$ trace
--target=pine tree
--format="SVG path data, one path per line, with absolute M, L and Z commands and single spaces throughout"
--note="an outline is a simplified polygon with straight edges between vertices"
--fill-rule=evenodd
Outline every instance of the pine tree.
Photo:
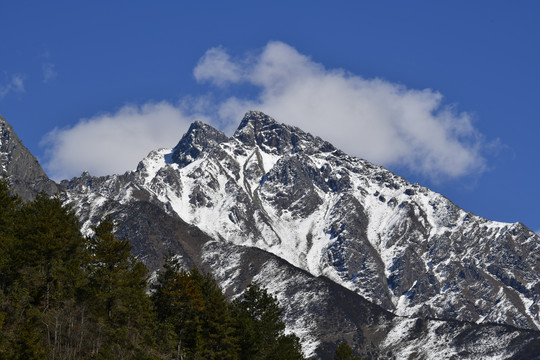
M 152 298 L 147 294 L 148 274 L 147 268 L 131 254 L 131 246 L 127 239 L 118 239 L 114 234 L 114 223 L 108 218 L 93 228 L 95 235 L 86 239 L 82 237 L 76 215 L 58 199 L 39 194 L 35 201 L 23 204 L 17 196 L 11 194 L 6 182 L 0 181 L 0 359 L 185 359 L 235 360 L 239 359 L 292 360 L 303 359 L 298 338 L 292 334 L 285 335 L 282 314 L 276 299 L 256 286 L 249 287 L 241 298 L 231 305 L 213 278 L 194 269 L 186 271 L 170 256 L 152 288 Z
M 17 196 L 11 193 L 6 179 L 0 179 L 0 301 L 16 277 L 17 271 L 17 267 L 14 256 L 16 249 L 20 247 L 18 240 L 15 235 L 15 226 L 20 209 L 21 203 L 21 199 Z M 0 332 L 2 328 L 2 321 L 0 321 Z M 5 316 L 0 314 L 0 319 Z
M 281 335 L 277 340 L 277 342 L 266 358 L 268 360 L 304 360 L 304 359 L 299 338 L 294 334 L 289 334 L 285 335 Z
M 349 346 L 347 342 L 341 342 L 337 347 L 334 359 L 337 360 L 361 360 L 359 357 L 354 355 L 352 350 L 350 346 Z
M 212 360 L 233 360 L 238 358 L 238 347 L 234 332 L 233 321 L 231 313 L 230 305 L 213 277 L 209 274 L 202 274 L 196 269 L 190 270 L 190 276 L 202 293 L 205 305 L 201 315 L 202 325 L 200 330 L 197 354 L 202 358 Z
M 172 256 L 166 260 L 163 270 L 158 273 L 157 280 L 153 287 L 152 299 L 156 307 L 159 321 L 165 324 L 169 337 L 169 352 L 174 353 L 174 358 L 233 359 L 237 359 L 237 347 L 229 305 L 220 288 L 211 276 L 202 274 L 196 269 L 186 272 Z M 175 347 L 173 347 L 173 338 Z
M 198 334 L 201 324 L 200 314 L 204 309 L 205 305 L 202 293 L 185 270 L 180 268 L 178 263 L 172 256 L 165 261 L 164 270 L 158 272 L 157 281 L 152 287 L 152 299 L 156 309 L 158 320 L 164 325 L 162 328 L 162 337 L 169 353 L 173 353 L 175 359 L 182 359 L 188 355 L 193 355 L 197 346 Z
M 21 215 L 16 226 L 16 234 L 21 243 L 15 254 L 19 269 L 25 274 L 18 278 L 25 283 L 33 292 L 34 302 L 44 313 L 51 308 L 53 302 L 72 296 L 74 291 L 82 277 L 82 273 L 80 269 L 82 254 L 83 239 L 80 233 L 78 221 L 74 213 L 64 206 L 59 198 L 49 198 L 46 194 L 40 193 L 34 201 L 22 205 Z
M 285 325 L 282 319 L 283 311 L 279 306 L 277 299 L 271 295 L 264 289 L 255 284 L 251 284 L 244 292 L 241 298 L 235 301 L 233 305 L 233 313 L 237 322 L 236 329 L 240 344 L 240 359 L 276 359 L 281 356 L 285 359 L 303 359 L 298 337 L 291 335 L 284 335 Z
M 65 325 L 71 323 L 69 307 L 83 279 L 83 274 L 80 268 L 83 239 L 80 233 L 77 219 L 69 209 L 63 206 L 59 199 L 40 194 L 34 201 L 23 204 L 17 196 L 11 195 L 6 184 L 2 183 L 0 187 L 0 237 L 2 241 L 0 247 L 0 320 L 0 358 L 42 359 L 47 357 L 56 358 L 62 357 L 58 350 L 69 348 L 69 340 L 65 330 L 71 334 L 75 333 Z
M 0 234 L 4 235 L 9 234 L 13 234 L 13 230 L 14 220 L 18 215 L 18 211 L 21 205 L 21 198 L 15 194 L 12 193 L 9 187 L 9 185 L 6 179 L 0 179 Z
M 128 239 L 117 239 L 113 233 L 114 223 L 108 218 L 93 228 L 95 235 L 88 239 L 86 248 L 87 254 L 85 268 L 88 277 L 87 294 L 87 302 L 94 320 L 100 325 L 97 329 L 99 333 L 103 332 L 104 338 L 95 340 L 101 357 L 130 358 L 143 349 L 145 343 L 152 342 L 150 334 L 152 320 L 154 315 L 149 297 L 146 292 L 148 272 L 147 268 L 130 253 L 131 247 Z

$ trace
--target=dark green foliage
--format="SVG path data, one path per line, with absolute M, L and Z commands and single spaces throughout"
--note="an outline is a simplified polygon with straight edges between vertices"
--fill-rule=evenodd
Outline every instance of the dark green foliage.
M 59 328 L 63 320 L 70 317 L 63 312 L 74 295 L 83 277 L 80 267 L 84 240 L 80 234 L 77 220 L 73 213 L 64 208 L 59 199 L 40 194 L 35 201 L 22 205 L 18 197 L 11 195 L 8 188 L 3 182 L 0 186 L 0 219 L 1 226 L 0 265 L 1 269 L 0 284 L 0 334 L 0 358 L 41 359 L 58 355 L 57 349 L 65 346 L 66 338 Z
M 14 220 L 17 216 L 17 212 L 21 204 L 21 199 L 16 195 L 12 194 L 9 188 L 7 181 L 4 179 L 0 179 L 0 234 L 4 235 L 13 233 Z
M 22 206 L 20 216 L 16 225 L 16 236 L 20 242 L 15 252 L 15 258 L 20 271 L 25 275 L 18 278 L 22 285 L 31 290 L 32 303 L 40 308 L 45 312 L 58 302 L 73 296 L 78 284 L 82 279 L 81 263 L 82 251 L 84 241 L 80 233 L 78 221 L 74 214 L 62 206 L 60 199 L 47 197 L 43 192 L 33 201 Z
M 180 268 L 174 258 L 169 258 L 166 262 L 163 271 L 159 272 L 156 284 L 154 284 L 152 298 L 156 308 L 158 320 L 165 325 L 164 330 L 165 345 L 173 358 L 189 359 L 193 358 L 214 359 L 237 359 L 237 347 L 229 304 L 218 286 L 211 276 L 201 274 L 195 268 L 188 272 Z
M 132 358 L 138 353 L 144 353 L 143 348 L 151 344 L 150 334 L 153 317 L 153 311 L 150 299 L 146 293 L 148 269 L 130 253 L 131 247 L 127 239 L 117 239 L 113 233 L 114 225 L 110 219 L 104 219 L 99 225 L 93 228 L 95 235 L 87 240 L 85 262 L 84 267 L 87 279 L 87 284 L 83 289 L 85 296 L 85 301 L 90 311 L 91 319 L 98 324 L 98 335 L 104 337 L 102 347 L 98 341 L 95 345 L 100 358 Z
M 0 294 L 5 293 L 6 289 L 12 284 L 16 277 L 14 262 L 15 262 L 14 253 L 19 245 L 15 235 L 15 225 L 19 216 L 21 201 L 19 197 L 11 194 L 6 180 L 0 178 Z M 0 313 L 0 330 L 3 317 Z
M 337 360 L 361 360 L 359 357 L 354 355 L 352 350 L 350 346 L 345 342 L 341 342 L 337 347 L 334 359 Z
M 171 359 L 229 359 L 304 360 L 299 340 L 294 334 L 284 335 L 285 326 L 282 320 L 282 311 L 275 298 L 256 285 L 252 285 L 247 288 L 242 297 L 231 304 L 227 300 L 213 278 L 207 274 L 202 274 L 195 269 L 188 272 L 180 268 L 174 258 L 168 257 L 163 270 L 158 273 L 157 281 L 152 288 L 152 299 L 156 308 L 158 320 L 162 325 L 161 337 L 164 348 L 167 348 Z
M 292 334 L 285 335 L 281 310 L 275 298 L 256 285 L 250 286 L 239 300 L 230 303 L 213 278 L 194 269 L 186 271 L 170 256 L 148 295 L 148 269 L 131 254 L 131 246 L 128 240 L 115 238 L 113 221 L 105 219 L 94 229 L 94 236 L 87 238 L 82 237 L 76 216 L 71 210 L 63 206 L 61 200 L 41 194 L 33 201 L 23 204 L 19 198 L 11 193 L 5 181 L 0 181 L 0 359 L 208 359 L 212 360 L 266 359 L 303 360 L 298 338 Z
M 200 315 L 201 324 L 198 335 L 198 352 L 200 357 L 206 359 L 237 359 L 237 348 L 236 339 L 234 335 L 233 321 L 230 310 L 230 306 L 226 298 L 213 278 L 208 274 L 203 275 L 193 268 L 189 274 L 193 282 L 202 295 L 204 303 L 204 308 Z
M 298 338 L 294 335 L 284 335 L 285 325 L 282 319 L 282 310 L 279 306 L 276 298 L 267 293 L 267 291 L 255 284 L 251 284 L 245 291 L 242 297 L 233 303 L 233 311 L 236 322 L 236 330 L 240 345 L 240 359 L 303 359 Z
M 293 334 L 279 336 L 275 345 L 268 354 L 265 359 L 272 360 L 302 360 L 305 358 L 303 356 L 299 338 Z
M 195 350 L 197 346 L 197 333 L 200 326 L 200 315 L 205 307 L 203 296 L 200 290 L 191 279 L 188 273 L 182 269 L 180 270 L 178 264 L 171 259 L 165 262 L 164 271 L 159 272 L 156 284 L 154 284 L 152 298 L 156 309 L 158 321 L 163 325 L 161 328 L 161 339 L 162 345 L 169 354 L 174 355 L 174 358 L 181 358 L 192 354 Z

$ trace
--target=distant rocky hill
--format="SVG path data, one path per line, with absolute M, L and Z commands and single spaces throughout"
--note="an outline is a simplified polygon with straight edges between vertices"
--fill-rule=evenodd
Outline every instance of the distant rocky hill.
M 0 117 L 0 176 L 7 178 L 12 188 L 25 200 L 33 199 L 39 192 L 43 191 L 50 195 L 57 193 L 58 189 L 54 181 L 49 179 L 41 167 L 37 160 L 21 142 L 11 126 L 1 115 Z
M 117 234 L 130 238 L 135 252 L 153 271 L 160 267 L 164 255 L 171 251 L 188 267 L 196 267 L 212 273 L 230 297 L 237 296 L 250 281 L 257 281 L 278 297 L 284 307 L 287 327 L 300 336 L 305 354 L 331 360 L 336 343 L 346 339 L 363 358 L 466 359 L 529 359 L 540 355 L 540 342 L 538 301 L 540 293 L 540 238 L 521 224 L 496 223 L 463 211 L 442 196 L 416 184 L 412 184 L 383 168 L 347 155 L 330 144 L 297 128 L 281 124 L 261 112 L 247 112 L 232 138 L 201 122 L 194 122 L 175 148 L 152 151 L 135 170 L 121 175 L 94 177 L 87 173 L 58 185 L 59 194 L 77 213 L 85 233 L 105 215 L 111 215 L 117 222 Z M 2 159 L 11 155 L 2 148 Z M 19 175 L 8 173 L 12 180 Z

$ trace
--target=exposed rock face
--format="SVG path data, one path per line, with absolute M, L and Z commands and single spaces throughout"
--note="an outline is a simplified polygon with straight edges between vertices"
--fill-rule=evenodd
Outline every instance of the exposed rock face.
M 523 225 L 492 222 L 461 210 L 444 197 L 416 184 L 411 184 L 381 167 L 345 154 L 328 143 L 297 128 L 281 124 L 261 112 L 248 112 L 233 136 L 229 138 L 207 125 L 195 123 L 175 148 L 154 151 L 140 163 L 136 171 L 97 179 L 87 176 L 62 183 L 66 190 L 66 200 L 74 205 L 86 229 L 100 217 L 108 213 L 122 213 L 135 202 L 146 202 L 173 218 L 178 218 L 220 241 L 219 246 L 261 249 L 273 254 L 313 277 L 323 276 L 397 315 L 461 320 L 471 323 L 441 327 L 437 321 L 427 321 L 419 337 L 427 341 L 426 332 L 467 331 L 474 324 L 498 323 L 536 330 L 540 323 L 538 307 L 540 296 L 540 238 Z M 146 229 L 138 233 L 120 219 L 119 231 L 128 234 L 135 243 L 148 244 L 148 238 L 159 239 L 160 245 L 134 247 L 152 268 L 159 264 L 157 248 L 165 249 L 177 240 L 169 231 L 148 237 Z M 230 272 L 221 278 L 225 287 L 243 285 L 246 274 Z M 280 281 L 279 271 L 266 274 L 264 284 L 271 288 Z M 228 254 L 210 269 L 219 275 L 232 257 Z M 337 330 L 320 338 L 319 351 L 334 336 Z M 204 246 L 199 260 L 189 260 L 200 267 L 208 259 Z M 410 323 L 394 320 L 387 330 Z M 380 335 L 375 343 L 385 345 L 384 335 Z M 137 211 L 127 211 L 126 219 L 136 216 Z M 497 327 L 502 334 L 510 327 Z M 288 308 L 298 305 L 286 300 Z M 343 314 L 345 323 L 351 314 Z M 470 350 L 458 350 L 463 355 Z M 317 333 L 312 327 L 309 334 Z
M 197 121 L 192 124 L 186 134 L 177 145 L 172 153 L 172 160 L 180 166 L 185 166 L 189 164 L 206 150 L 211 147 L 228 140 L 228 138 L 225 134 L 218 130 L 201 122 Z
M 33 199 L 36 195 L 42 191 L 50 195 L 57 193 L 58 189 L 54 181 L 49 179 L 41 167 L 37 160 L 21 142 L 11 126 L 4 118 L 0 116 L 0 176 L 7 178 L 13 190 L 25 201 Z
M 60 196 L 73 207 L 80 219 L 85 233 L 105 215 L 111 215 L 117 222 L 116 234 L 131 239 L 134 252 L 153 270 L 158 269 L 169 250 L 177 255 L 185 267 L 196 267 L 212 273 L 229 296 L 236 297 L 252 281 L 259 282 L 277 296 L 284 308 L 287 327 L 299 335 L 307 355 L 331 360 L 337 342 L 346 339 L 363 358 L 432 359 L 534 358 L 540 348 L 538 305 L 540 290 L 540 238 L 523 225 L 492 222 L 461 210 L 444 197 L 416 184 L 411 184 L 382 168 L 345 154 L 328 143 L 297 128 L 281 124 L 261 112 L 248 112 L 232 138 L 200 122 L 194 123 L 175 148 L 154 151 L 141 161 L 136 171 L 102 177 L 92 177 L 87 173 L 59 184 Z M 1 120 L 1 166 L 17 191 L 29 200 L 41 189 L 55 194 L 57 186 L 45 176 L 36 160 L 22 145 L 8 124 Z
M 533 353 L 540 344 L 540 335 L 538 331 L 518 329 L 510 326 L 489 324 L 482 325 L 457 321 L 446 321 L 399 317 L 323 276 L 317 277 L 266 251 L 256 248 L 213 239 L 194 226 L 187 224 L 177 216 L 168 214 L 166 210 L 153 204 L 144 196 L 124 197 L 117 200 L 105 200 L 97 212 L 110 214 L 118 222 L 117 235 L 129 237 L 136 252 L 153 268 L 159 265 L 158 256 L 172 250 L 187 269 L 195 266 L 203 271 L 212 273 L 227 295 L 233 298 L 241 293 L 249 283 L 255 281 L 266 287 L 271 293 L 276 294 L 285 311 L 284 315 L 288 330 L 296 333 L 301 339 L 305 354 L 321 359 L 333 359 L 336 344 L 345 339 L 363 359 L 391 358 L 398 359 L 411 357 L 417 359 L 457 359 L 508 358 L 514 355 L 517 360 Z M 81 211 L 90 207 L 83 205 L 76 209 Z

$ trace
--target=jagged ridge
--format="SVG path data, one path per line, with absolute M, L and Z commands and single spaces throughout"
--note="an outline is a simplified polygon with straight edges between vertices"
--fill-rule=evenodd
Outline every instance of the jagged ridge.
M 123 206 L 144 199 L 171 215 L 198 227 L 215 239 L 266 250 L 315 276 L 325 276 L 389 310 L 401 315 L 455 319 L 481 323 L 494 322 L 532 329 L 538 328 L 539 260 L 539 237 L 521 224 L 509 224 L 492 222 L 461 210 L 444 197 L 416 184 L 412 184 L 380 167 L 345 154 L 328 143 L 297 128 L 281 124 L 261 112 L 248 112 L 231 138 L 203 123 L 194 123 L 175 148 L 155 151 L 142 161 L 135 172 L 106 177 L 87 187 L 81 187 L 79 178 L 65 183 L 68 200 L 78 205 L 77 211 L 86 225 L 111 210 L 111 201 Z
M 521 224 L 494 223 L 465 212 L 443 197 L 363 160 L 348 156 L 328 143 L 297 128 L 284 125 L 259 112 L 249 112 L 231 139 L 207 125 L 195 122 L 175 148 L 152 151 L 134 172 L 96 178 L 87 173 L 61 184 L 61 196 L 75 207 L 86 231 L 108 213 L 118 222 L 117 233 L 131 238 L 135 253 L 153 269 L 159 267 L 162 255 L 173 250 L 188 268 L 194 266 L 213 273 L 230 296 L 238 295 L 249 281 L 259 281 L 279 297 L 286 310 L 287 327 L 300 335 L 306 353 L 330 359 L 336 342 L 347 339 L 363 357 L 468 358 L 532 358 L 540 346 L 539 332 L 487 323 L 493 321 L 532 328 L 538 325 L 538 237 Z M 35 194 L 37 183 L 56 185 L 45 177 L 39 165 L 28 172 L 20 172 L 21 165 L 38 163 L 22 145 L 8 124 L 4 122 L 2 144 L 4 170 L 13 182 L 21 184 L 21 193 Z M 416 319 L 401 318 L 364 299 L 361 295 L 389 310 L 425 317 Z M 463 319 L 470 322 L 430 320 L 426 316 Z

